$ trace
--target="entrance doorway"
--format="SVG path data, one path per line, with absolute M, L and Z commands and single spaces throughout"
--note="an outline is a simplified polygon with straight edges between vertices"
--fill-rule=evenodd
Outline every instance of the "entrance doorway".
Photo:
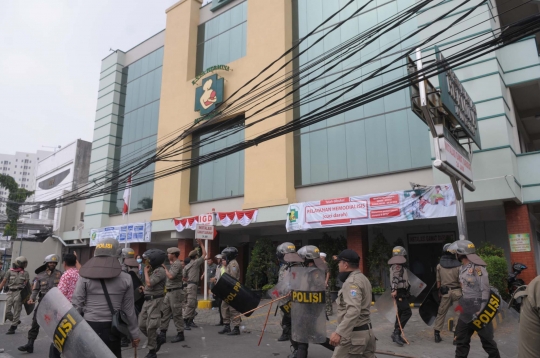
M 436 267 L 440 260 L 442 248 L 440 243 L 417 244 L 411 245 L 409 242 L 409 269 L 424 282 L 426 283 L 427 288 L 423 290 L 420 296 L 416 298 L 415 302 L 422 302 L 424 298 L 436 281 Z

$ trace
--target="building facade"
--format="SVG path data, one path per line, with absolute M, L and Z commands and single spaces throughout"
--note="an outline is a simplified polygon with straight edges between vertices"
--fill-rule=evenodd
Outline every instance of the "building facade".
M 528 4 L 517 11 L 510 11 L 506 2 L 473 0 L 459 11 L 473 10 L 467 19 L 426 44 L 421 43 L 430 35 L 450 25 L 457 17 L 453 13 L 434 24 L 434 20 L 458 4 L 454 1 L 436 1 L 337 67 L 321 62 L 328 70 L 300 80 L 299 84 L 310 83 L 292 94 L 282 89 L 281 107 L 326 85 L 331 85 L 318 99 L 251 126 L 264 115 L 259 104 L 234 107 L 220 124 L 197 121 L 212 102 L 212 86 L 223 86 L 223 99 L 240 90 L 240 95 L 251 95 L 244 85 L 277 58 L 272 68 L 280 78 L 317 60 L 321 55 L 415 4 L 414 0 L 356 1 L 322 26 L 318 26 L 348 2 L 316 0 L 272 1 L 215 0 L 202 6 L 197 0 L 182 0 L 166 10 L 166 29 L 127 52 L 117 51 L 103 59 L 90 167 L 90 180 L 129 166 L 130 160 L 143 160 L 169 139 L 190 127 L 190 135 L 176 146 L 192 144 L 191 149 L 144 169 L 148 172 L 174 170 L 178 163 L 206 155 L 300 118 L 321 105 L 332 105 L 387 84 L 407 72 L 405 60 L 393 71 L 365 82 L 341 98 L 331 98 L 331 88 L 338 88 L 361 75 L 366 75 L 420 44 L 425 58 L 433 55 L 436 44 L 447 57 L 471 45 L 468 40 L 487 39 L 517 20 L 538 11 L 538 5 Z M 449 178 L 431 166 L 434 156 L 428 128 L 411 110 L 409 89 L 404 90 L 247 149 L 134 188 L 129 222 L 152 222 L 151 242 L 131 244 L 139 252 L 150 247 L 179 246 L 183 256 L 193 248 L 193 230 L 179 228 L 179 220 L 211 213 L 242 215 L 256 209 L 256 219 L 225 226 L 218 220 L 218 236 L 210 244 L 212 255 L 226 245 L 238 246 L 244 270 L 255 240 L 266 237 L 276 243 L 290 241 L 300 246 L 320 243 L 322 238 L 345 237 L 349 247 L 358 250 L 363 260 L 374 239 L 381 235 L 391 244 L 402 243 L 429 283 L 434 280 L 432 257 L 439 253 L 443 244 L 438 238 L 458 239 L 456 217 L 397 223 L 334 227 L 287 233 L 285 225 L 289 204 L 410 189 L 410 182 L 426 185 L 449 184 Z M 486 241 L 504 248 L 509 262 L 522 262 L 530 268 L 523 273 L 526 281 L 536 276 L 539 268 L 540 152 L 540 126 L 536 125 L 540 94 L 540 63 L 536 37 L 527 38 L 453 69 L 476 106 L 482 148 L 475 147 L 472 166 L 476 191 L 464 193 L 469 239 L 478 245 Z M 125 223 L 121 214 L 122 193 L 90 199 L 86 202 L 84 237 L 90 230 Z M 515 236 L 529 239 L 529 248 L 515 249 Z M 384 59 L 371 60 L 372 55 L 393 47 Z M 341 76 L 362 62 L 367 64 L 357 71 Z M 428 237 L 429 244 L 419 245 L 417 236 Z M 75 238 L 76 232 L 64 232 L 65 238 Z M 430 31 L 408 36 L 423 27 Z M 355 15 L 336 30 L 332 27 Z M 298 43 L 297 51 L 282 55 Z M 214 137 L 207 145 L 196 144 Z M 438 87 L 437 77 L 429 80 Z

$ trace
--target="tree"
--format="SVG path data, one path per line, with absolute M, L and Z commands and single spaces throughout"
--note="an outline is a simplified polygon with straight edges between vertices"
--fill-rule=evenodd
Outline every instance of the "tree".
M 247 269 L 246 280 L 246 286 L 256 290 L 260 289 L 267 284 L 275 284 L 277 281 L 277 268 L 275 250 L 269 238 L 263 238 L 257 240 L 251 254 L 250 262 Z
M 373 277 L 373 280 L 378 280 L 378 286 L 383 287 L 383 276 L 387 270 L 388 265 L 387 261 L 389 260 L 392 250 L 392 248 L 383 235 L 380 232 L 376 237 L 368 254 L 368 265 L 370 273 L 378 275 L 378 277 Z
M 330 278 L 329 283 L 331 290 L 337 290 L 336 284 L 338 272 L 338 261 L 333 259 L 333 255 L 338 255 L 339 253 L 347 248 L 347 241 L 345 237 L 341 235 L 334 239 L 324 232 L 321 242 L 319 246 L 320 252 L 323 252 L 327 254 L 326 259 L 330 274 Z
M 4 236 L 17 237 L 17 222 L 20 215 L 19 211 L 21 204 L 25 202 L 27 198 L 31 196 L 34 192 L 19 187 L 15 179 L 8 175 L 0 174 L 0 187 L 9 190 L 8 202 L 6 208 L 7 223 L 4 230 Z

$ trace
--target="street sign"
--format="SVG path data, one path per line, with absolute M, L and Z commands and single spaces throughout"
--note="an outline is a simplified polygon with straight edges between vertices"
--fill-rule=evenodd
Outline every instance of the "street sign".
M 198 219 L 198 223 L 200 224 L 209 225 L 214 225 L 214 214 L 212 213 L 208 213 L 210 214 L 205 214 L 199 215 Z
M 439 159 L 449 165 L 460 173 L 468 180 L 472 182 L 473 180 L 472 166 L 469 152 L 458 142 L 451 136 L 445 128 L 444 130 L 444 136 L 438 138 L 439 143 L 440 155 Z
M 212 225 L 197 224 L 196 227 L 195 235 L 195 239 L 209 240 L 213 240 L 215 236 L 214 226 Z

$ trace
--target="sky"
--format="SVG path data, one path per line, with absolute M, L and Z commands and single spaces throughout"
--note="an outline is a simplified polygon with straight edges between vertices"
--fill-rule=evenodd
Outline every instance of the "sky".
M 90 1 L 70 0 L 29 0 L 19 1 L 13 0 L 0 2 L 0 90 L 0 153 L 13 154 L 17 151 L 28 152 L 51 149 L 46 147 L 65 145 L 77 139 L 92 141 L 96 107 L 101 60 L 111 53 L 109 49 L 126 51 L 164 29 L 166 20 L 165 10 L 179 0 L 94 0 Z

